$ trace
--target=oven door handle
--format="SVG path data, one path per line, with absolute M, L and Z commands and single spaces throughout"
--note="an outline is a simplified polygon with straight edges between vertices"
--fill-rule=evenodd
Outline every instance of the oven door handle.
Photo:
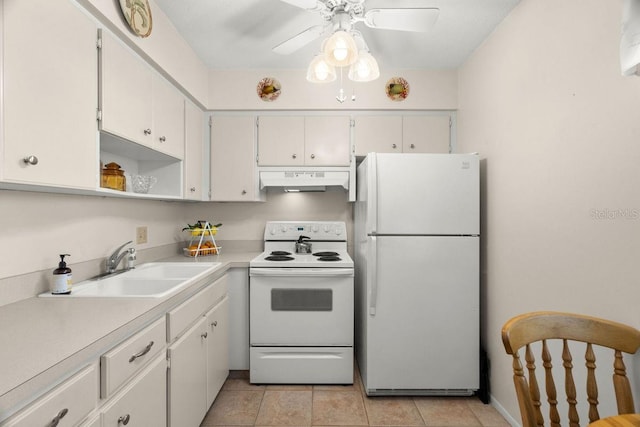
M 254 268 L 250 268 L 249 273 L 250 276 L 269 276 L 273 277 L 280 276 L 315 277 L 354 276 L 354 268 L 276 268 L 260 268 L 256 267 Z

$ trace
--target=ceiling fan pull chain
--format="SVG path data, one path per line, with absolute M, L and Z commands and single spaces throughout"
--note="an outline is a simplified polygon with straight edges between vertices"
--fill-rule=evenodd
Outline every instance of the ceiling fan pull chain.
M 348 98 L 344 95 L 343 82 L 343 70 L 341 66 L 340 71 L 340 87 L 338 96 L 336 96 L 337 101 L 341 103 L 345 103 L 343 102 Z

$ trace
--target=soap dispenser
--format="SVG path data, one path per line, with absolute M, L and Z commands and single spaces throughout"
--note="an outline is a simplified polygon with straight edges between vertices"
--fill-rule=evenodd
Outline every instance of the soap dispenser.
M 68 254 L 60 254 L 60 260 L 58 268 L 54 270 L 51 283 L 51 293 L 55 295 L 64 294 L 70 294 L 72 285 L 72 270 L 68 268 L 64 260 L 64 256 L 71 256 Z

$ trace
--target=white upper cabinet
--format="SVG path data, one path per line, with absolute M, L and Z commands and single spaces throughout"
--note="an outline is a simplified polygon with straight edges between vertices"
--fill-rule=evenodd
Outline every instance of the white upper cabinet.
M 364 156 L 369 152 L 388 153 L 450 153 L 450 115 L 424 115 L 403 115 L 359 116 L 355 119 L 354 137 L 356 156 Z
M 2 29 L 3 131 L 1 138 L 2 154 L 2 181 L 71 188 L 96 189 L 98 172 L 95 110 L 97 103 L 96 25 L 71 1 L 30 0 L 5 0 L 3 4 Z
M 450 116 L 427 116 L 417 115 L 415 116 L 405 116 L 402 118 L 403 122 L 403 152 L 408 153 L 450 153 Z
M 153 121 L 152 134 L 152 148 L 180 159 L 184 158 L 185 152 L 185 100 L 181 93 L 158 74 L 154 73 L 152 81 L 152 117 Z
M 350 120 L 348 116 L 260 116 L 258 127 L 258 166 L 350 166 Z
M 259 192 L 256 166 L 255 135 L 255 116 L 212 116 L 210 120 L 211 152 L 210 164 L 211 170 L 210 180 L 211 201 L 255 201 L 264 200 L 264 195 Z
M 203 200 L 203 167 L 204 145 L 204 114 L 197 106 L 187 101 L 185 104 L 185 150 L 184 173 L 184 198 L 191 200 Z
M 100 130 L 180 159 L 184 158 L 184 99 L 179 91 L 172 86 L 137 55 L 112 35 L 103 31 L 101 36 L 100 75 Z

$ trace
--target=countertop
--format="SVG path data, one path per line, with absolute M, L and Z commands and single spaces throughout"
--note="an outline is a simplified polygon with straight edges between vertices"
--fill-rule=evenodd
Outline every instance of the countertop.
M 197 281 L 176 294 L 161 298 L 30 298 L 0 307 L 0 388 L 0 420 L 5 419 L 9 412 L 14 412 L 16 408 L 33 399 L 34 393 L 39 394 L 47 389 L 49 384 L 56 382 L 68 372 L 74 372 L 95 361 L 100 355 L 142 328 L 156 320 L 165 312 L 184 301 L 208 283 L 222 276 L 229 268 L 240 267 L 248 268 L 249 262 L 259 252 L 238 252 L 198 258 L 178 256 L 158 261 L 181 262 L 221 262 L 220 266 L 205 280 Z

